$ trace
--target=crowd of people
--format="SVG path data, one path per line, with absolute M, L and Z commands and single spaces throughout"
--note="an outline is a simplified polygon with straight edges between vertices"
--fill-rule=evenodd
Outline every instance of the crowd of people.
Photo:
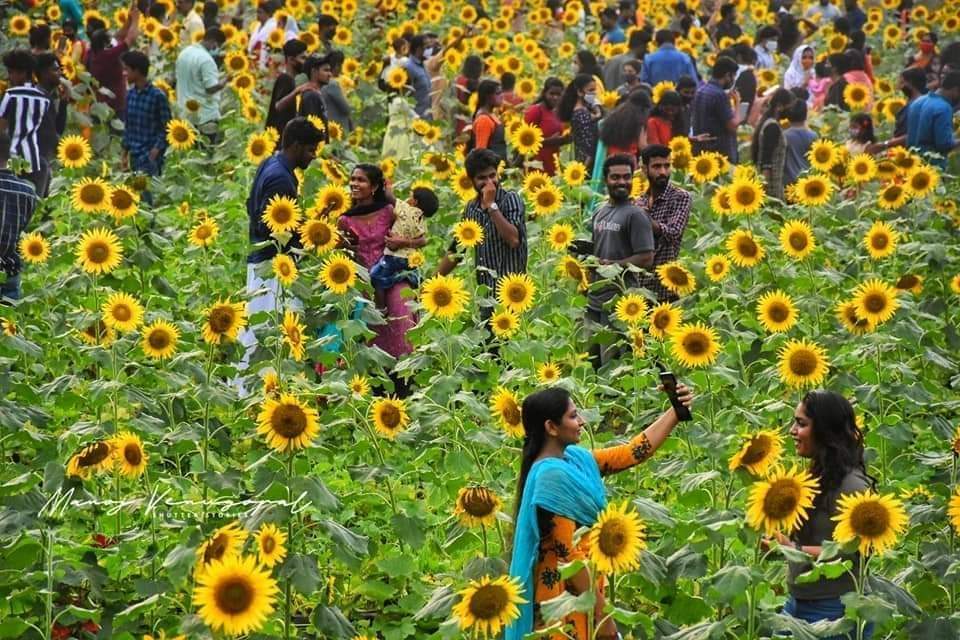
M 575 160 L 590 178 L 596 200 L 586 212 L 590 241 L 576 243 L 570 251 L 591 265 L 582 328 L 597 370 L 625 355 L 602 334 L 613 325 L 613 302 L 623 290 L 641 292 L 657 304 L 678 298 L 656 273 L 680 256 L 695 196 L 672 181 L 673 140 L 686 137 L 693 154 L 714 153 L 726 169 L 752 163 L 769 199 L 786 201 L 791 187 L 810 169 L 809 152 L 818 136 L 806 124 L 812 113 L 843 112 L 848 125 L 837 140 L 851 154 L 878 155 L 899 146 L 916 151 L 944 170 L 957 147 L 953 115 L 960 105 L 960 42 L 941 45 L 934 30 L 926 29 L 896 79 L 904 100 L 890 138 L 876 136 L 873 56 L 863 31 L 874 18 L 855 1 L 818 0 L 801 11 L 791 0 L 773 0 L 771 22 L 746 35 L 735 4 L 700 4 L 700 14 L 678 2 L 669 25 L 655 30 L 630 0 L 568 28 L 597 30 L 601 44 L 621 47 L 606 59 L 587 47 L 575 52 L 572 73 L 546 77 L 528 99 L 513 72 L 491 73 L 482 55 L 469 51 L 454 78 L 446 76 L 445 53 L 474 32 L 467 24 L 455 34 L 403 33 L 379 62 L 376 84 L 387 98 L 375 106 L 385 123 L 381 158 L 410 158 L 419 153 L 411 131 L 418 122 L 438 123 L 463 150 L 463 168 L 475 192 L 461 214 L 483 234 L 470 262 L 478 288 L 494 295 L 507 277 L 523 277 L 529 257 L 526 204 L 522 192 L 508 180 L 537 172 L 554 177 Z M 5 273 L 0 295 L 8 303 L 21 297 L 19 239 L 43 216 L 57 215 L 43 206 L 55 181 L 61 138 L 81 134 L 81 120 L 100 125 L 120 140 L 122 170 L 162 181 L 174 115 L 189 116 L 203 147 L 212 152 L 223 142 L 221 93 L 227 85 L 223 48 L 231 31 L 248 33 L 244 60 L 269 84 L 262 127 L 280 140 L 276 152 L 258 164 L 247 198 L 250 251 L 246 260 L 247 314 L 274 309 L 281 285 L 263 265 L 303 248 L 300 235 L 288 235 L 281 243 L 263 214 L 275 202 L 300 198 L 300 171 L 307 169 L 334 127 L 348 134 L 369 116 L 340 81 L 347 56 L 334 45 L 340 21 L 322 13 L 308 26 L 298 22 L 274 0 L 263 0 L 252 15 L 221 16 L 217 2 L 132 2 L 115 32 L 75 0 L 61 0 L 62 19 L 57 24 L 37 23 L 30 28 L 27 47 L 16 45 L 2 55 L 7 76 L 0 104 L 0 262 Z M 397 359 L 414 350 L 407 334 L 419 321 L 406 291 L 420 287 L 426 271 L 414 258 L 438 231 L 445 247 L 434 273 L 449 275 L 465 260 L 461 247 L 428 224 L 442 204 L 431 189 L 421 186 L 399 196 L 379 164 L 356 163 L 349 175 L 350 204 L 336 222 L 341 248 L 368 272 L 375 293 L 369 302 L 385 317 L 370 343 Z M 533 395 L 524 404 L 524 469 L 519 487 L 520 517 L 537 531 L 523 557 L 513 556 L 522 578 L 532 585 L 531 560 L 538 552 L 536 602 L 557 594 L 556 562 L 568 560 L 574 528 L 597 509 L 564 513 L 563 485 L 552 486 L 541 502 L 528 501 L 523 482 L 543 475 L 529 472 L 535 459 L 563 457 L 566 447 L 579 441 L 579 419 L 568 395 L 555 390 Z M 865 488 L 862 447 L 849 405 L 826 393 L 807 396 L 795 412 L 798 449 L 836 492 Z M 619 471 L 650 457 L 678 422 L 671 410 L 624 448 L 593 452 L 603 473 Z M 142 37 L 145 19 L 179 29 L 174 75 L 175 101 L 151 78 L 156 44 Z M 814 585 L 791 582 L 792 614 L 809 620 L 836 615 L 840 595 L 851 586 L 823 581 Z M 814 556 L 832 531 L 827 503 L 796 540 L 780 540 Z M 62 70 L 82 66 L 97 84 L 96 105 L 83 114 L 75 110 L 75 91 Z M 538 151 L 524 161 L 511 138 L 517 122 L 535 126 L 541 137 Z M 679 38 L 713 43 L 709 63 L 676 46 Z M 843 45 L 827 53 L 813 34 L 827 26 Z M 254 327 L 241 334 L 247 367 L 258 344 Z M 894 16 L 899 29 L 910 28 L 909 2 L 904 1 Z M 495 306 L 481 306 L 481 319 L 495 332 Z M 839 462 L 822 450 L 833 442 L 849 455 Z M 565 4 L 550 1 L 558 32 Z M 398 395 L 409 393 L 406 379 L 393 378 Z M 611 622 L 598 637 L 617 637 Z M 638 175 L 645 189 L 633 191 Z M 524 11 L 514 14 L 522 28 Z M 692 396 L 681 387 L 684 404 Z

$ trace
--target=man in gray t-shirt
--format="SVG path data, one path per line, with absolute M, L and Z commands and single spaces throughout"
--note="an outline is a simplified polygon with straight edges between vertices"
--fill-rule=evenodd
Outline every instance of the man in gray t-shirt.
M 630 196 L 634 165 L 634 159 L 626 155 L 614 155 L 607 158 L 604 164 L 603 173 L 610 199 L 597 209 L 591 220 L 593 248 L 593 254 L 602 265 L 618 265 L 624 268 L 623 276 L 624 286 L 629 289 L 639 287 L 639 274 L 627 270 L 630 265 L 646 269 L 652 265 L 654 253 L 654 240 L 651 221 L 646 212 L 631 201 Z M 620 286 L 609 284 L 592 284 L 588 293 L 588 306 L 587 311 L 588 325 L 600 325 L 596 328 L 610 325 L 610 312 L 609 303 L 621 293 Z M 600 345 L 592 345 L 591 350 L 591 359 L 596 369 L 616 354 L 608 348 L 602 350 Z M 602 278 L 595 272 L 591 272 L 591 284 Z
M 807 110 L 807 104 L 802 100 L 795 100 L 793 105 L 788 109 L 787 115 L 791 124 L 784 132 L 784 137 L 786 142 L 784 176 L 784 186 L 788 186 L 796 182 L 799 176 L 810 168 L 807 153 L 818 136 L 806 126 Z

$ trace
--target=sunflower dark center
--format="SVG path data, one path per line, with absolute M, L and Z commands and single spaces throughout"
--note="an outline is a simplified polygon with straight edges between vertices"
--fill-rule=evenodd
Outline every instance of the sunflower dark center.
M 268 535 L 262 540 L 261 545 L 262 550 L 266 554 L 270 554 L 275 550 L 277 545 L 274 537 Z
M 808 198 L 818 198 L 822 196 L 825 190 L 823 184 L 817 181 L 812 181 L 805 184 L 805 192 Z
M 81 467 L 94 466 L 104 461 L 110 455 L 110 448 L 108 444 L 103 442 L 99 442 L 95 444 L 88 446 L 81 454 L 78 459 L 78 462 Z
M 38 256 L 42 255 L 43 251 L 43 247 L 42 243 L 38 242 L 30 242 L 27 247 L 27 253 L 32 256 Z
M 763 502 L 763 512 L 768 518 L 778 520 L 786 518 L 794 513 L 799 503 L 800 497 L 800 488 L 794 480 L 782 479 L 773 482 L 765 495 Z
M 789 237 L 789 243 L 792 249 L 799 251 L 803 250 L 808 246 L 808 242 L 806 234 L 798 231 L 792 232 Z
M 285 205 L 279 205 L 274 207 L 271 213 L 271 216 L 276 223 L 284 224 L 290 221 L 292 217 L 292 212 L 291 208 Z
M 511 425 L 516 425 L 520 423 L 522 418 L 521 415 L 521 411 L 518 405 L 512 400 L 507 401 L 501 412 L 505 422 Z
M 350 271 L 345 265 L 338 264 L 333 266 L 329 272 L 329 276 L 332 282 L 339 285 L 345 284 L 349 281 Z
M 320 223 L 311 226 L 310 231 L 310 238 L 314 245 L 321 246 L 325 244 L 330 240 L 331 234 L 329 228 L 324 224 Z
M 711 269 L 714 274 L 720 274 L 725 270 L 725 266 L 723 262 L 720 261 L 716 261 L 711 264 Z
M 881 294 L 869 294 L 864 299 L 864 305 L 867 310 L 872 313 L 879 313 L 886 309 L 887 305 L 887 300 L 885 295 Z
M 257 139 L 251 145 L 251 154 L 255 156 L 259 156 L 265 153 L 266 148 L 266 144 L 261 140 Z
M 919 279 L 916 275 L 912 274 L 908 274 L 901 277 L 896 284 L 896 288 L 901 289 L 911 289 L 919 284 Z
M 121 303 L 113 306 L 112 313 L 114 319 L 120 322 L 128 322 L 133 316 L 132 310 L 126 303 Z
M 82 187 L 80 191 L 80 197 L 81 201 L 87 204 L 99 204 L 105 197 L 105 193 L 102 187 L 97 184 L 87 184 Z
M 235 316 L 232 308 L 224 306 L 213 309 L 210 314 L 208 322 L 213 332 L 218 333 L 225 333 L 231 329 L 234 323 Z
M 389 430 L 397 429 L 400 425 L 401 419 L 401 413 L 398 407 L 390 403 L 381 406 L 379 413 L 380 422 Z
M 884 233 L 876 233 L 871 238 L 871 246 L 875 249 L 881 250 L 887 248 L 889 244 L 889 237 Z
M 480 620 L 493 620 L 502 615 L 509 605 L 510 601 L 508 591 L 500 584 L 489 584 L 481 587 L 470 597 L 468 608 L 472 616 Z
M 692 332 L 685 336 L 682 341 L 684 349 L 687 353 L 693 356 L 699 356 L 707 353 L 709 346 L 709 341 L 704 333 L 696 332 Z
M 439 287 L 432 292 L 432 299 L 435 305 L 439 308 L 445 308 L 451 304 L 453 300 L 452 292 L 447 287 Z
M 625 311 L 626 315 L 631 316 L 635 316 L 641 313 L 641 306 L 637 303 L 631 300 L 625 307 Z
M 672 267 L 667 270 L 667 279 L 676 286 L 685 286 L 690 282 L 687 274 L 684 270 L 677 267 Z
M 622 553 L 627 545 L 628 537 L 624 523 L 616 519 L 606 521 L 602 526 L 597 539 L 598 546 L 603 555 L 609 557 L 615 557 Z
M 160 350 L 164 349 L 170 345 L 170 336 L 165 329 L 155 329 L 148 334 L 147 340 L 149 344 L 153 349 Z
M 741 205 L 746 206 L 751 205 L 757 200 L 757 194 L 753 187 L 749 186 L 737 188 L 736 195 L 736 201 Z
M 133 205 L 133 197 L 126 191 L 122 189 L 115 189 L 111 196 L 111 204 L 118 209 L 125 210 Z
M 100 242 L 95 242 L 88 246 L 87 251 L 87 255 L 89 260 L 94 263 L 104 263 L 109 257 L 111 252 L 109 247 L 106 243 Z
M 520 284 L 514 284 L 507 288 L 507 298 L 513 303 L 517 304 L 521 303 L 525 300 L 527 292 L 525 286 Z
M 305 430 L 307 426 L 307 418 L 302 408 L 297 405 L 291 404 L 281 404 L 276 408 L 271 418 L 271 426 L 274 431 L 283 437 L 289 439 L 295 438 L 301 435 Z
M 753 437 L 742 457 L 742 463 L 745 465 L 752 465 L 762 461 L 767 457 L 771 449 L 771 441 L 769 437 L 764 435 L 761 435 Z
M 134 466 L 138 466 L 142 463 L 143 455 L 141 448 L 135 443 L 128 443 L 124 448 L 123 452 L 124 458 L 129 465 Z
M 464 495 L 461 503 L 464 510 L 470 515 L 478 518 L 482 518 L 491 514 L 496 506 L 492 495 L 487 489 L 479 488 L 469 489 Z
M 883 505 L 877 502 L 872 501 L 859 504 L 852 511 L 850 517 L 851 527 L 858 536 L 869 538 L 874 538 L 886 532 L 890 526 L 890 513 Z
M 82 146 L 78 144 L 71 144 L 66 147 L 65 151 L 65 155 L 69 160 L 73 161 L 77 161 L 81 159 L 84 154 L 84 150 Z
M 251 584 L 244 577 L 236 576 L 227 579 L 216 586 L 214 596 L 218 609 L 230 615 L 238 615 L 248 610 L 254 601 L 254 592 Z
M 818 359 L 815 353 L 806 349 L 800 349 L 791 354 L 789 361 L 789 367 L 792 373 L 798 376 L 809 376 L 815 371 L 818 363 Z
M 750 237 L 741 237 L 737 243 L 737 249 L 739 254 L 748 258 L 753 258 L 757 256 L 758 252 L 758 248 L 755 242 Z
M 540 189 L 537 194 L 537 200 L 538 204 L 542 207 L 547 207 L 552 206 L 555 202 L 555 198 L 553 192 L 547 189 Z
M 186 143 L 189 139 L 189 134 L 188 130 L 184 127 L 177 127 L 173 129 L 172 134 L 173 138 L 179 143 Z
M 205 240 L 212 236 L 210 227 L 206 224 L 202 224 L 197 228 L 196 233 L 196 237 L 201 240 Z
M 656 314 L 653 318 L 653 323 L 656 328 L 660 330 L 665 330 L 670 324 L 671 319 L 668 313 L 661 312 Z
M 771 320 L 778 323 L 786 321 L 790 317 L 790 312 L 786 305 L 778 302 L 771 305 L 768 309 L 768 315 Z
M 288 328 L 287 335 L 288 339 L 291 343 L 298 344 L 301 342 L 301 333 L 299 329 L 295 326 Z

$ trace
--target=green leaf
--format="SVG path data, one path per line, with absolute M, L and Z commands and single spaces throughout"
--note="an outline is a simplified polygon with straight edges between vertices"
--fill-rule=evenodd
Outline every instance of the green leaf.
M 292 585 L 302 594 L 309 595 L 316 591 L 320 582 L 320 577 L 316 557 L 303 554 L 291 554 L 285 560 L 280 570 L 280 575 L 291 580 Z
M 717 640 L 724 637 L 729 623 L 725 621 L 719 621 L 717 622 L 704 622 L 688 627 L 670 635 L 663 637 L 663 640 Z
M 909 618 L 916 618 L 922 615 L 923 612 L 912 595 L 901 587 L 893 582 L 881 576 L 872 574 L 867 579 L 867 583 L 871 592 L 883 596 L 895 605 L 899 613 Z
M 321 637 L 341 639 L 350 639 L 357 635 L 357 631 L 349 621 L 337 607 L 322 606 L 318 606 L 314 608 L 311 620 L 312 625 L 321 633 Z
M 633 503 L 642 519 L 649 522 L 655 522 L 669 528 L 675 526 L 676 522 L 674 518 L 670 515 L 670 510 L 657 502 L 646 498 L 634 498 Z
M 592 589 L 576 596 L 568 592 L 563 593 L 557 597 L 541 602 L 541 615 L 544 621 L 548 623 L 566 618 L 569 614 L 578 613 L 585 613 L 593 609 L 596 605 L 596 595 Z
M 305 494 L 315 508 L 320 511 L 330 511 L 338 509 L 340 506 L 338 499 L 327 487 L 319 477 L 314 476 L 312 477 L 299 477 L 293 478 L 292 485 L 294 496 Z
M 826 637 L 838 635 L 855 630 L 855 623 L 845 618 L 837 620 L 824 620 L 811 624 L 789 615 L 770 611 L 760 610 L 760 617 L 763 626 L 767 627 L 776 632 L 787 632 L 796 640 L 815 640 Z
M 729 604 L 745 598 L 746 588 L 751 582 L 751 572 L 748 567 L 737 565 L 723 567 L 711 577 L 711 592 L 716 595 L 720 603 Z
M 890 620 L 896 612 L 895 606 L 878 596 L 872 594 L 862 595 L 852 591 L 841 596 L 841 600 L 845 607 L 845 618 L 854 620 L 860 618 L 878 624 L 883 624 Z
M 114 619 L 114 624 L 117 625 L 126 618 L 132 615 L 141 609 L 148 608 L 159 600 L 159 594 L 155 594 L 142 601 L 129 606 L 125 609 L 117 614 Z
M 505 574 L 508 570 L 508 566 L 504 560 L 500 558 L 493 558 L 479 557 L 471 560 L 463 569 L 463 576 L 468 580 L 476 580 L 485 576 L 494 577 L 498 577 Z
M 392 596 L 396 592 L 396 588 L 379 580 L 367 580 L 362 583 L 356 588 L 356 592 L 361 594 L 372 600 L 379 602 L 383 602 Z
M 340 524 L 332 520 L 326 519 L 318 520 L 318 524 L 326 530 L 336 544 L 340 545 L 343 549 L 356 556 L 365 557 L 368 553 L 368 538 L 357 534 Z
M 440 618 L 444 618 L 450 615 L 450 611 L 458 596 L 449 586 L 444 585 L 437 588 L 432 592 L 430 598 L 427 603 L 414 614 L 413 619 L 417 621 L 424 619 Z
M 394 530 L 400 539 L 407 543 L 414 549 L 418 549 L 423 545 L 426 533 L 425 532 L 426 524 L 422 519 L 399 513 L 392 516 L 391 521 Z
M 375 563 L 379 570 L 392 577 L 396 576 L 407 577 L 412 575 L 416 572 L 417 568 L 415 560 L 407 555 L 395 555 L 382 558 Z
M 6 617 L 0 621 L 0 638 L 19 638 L 23 637 L 26 630 L 30 628 L 28 624 L 20 618 Z
M 10 545 L 0 551 L 0 567 L 8 571 L 20 571 L 28 569 L 41 560 L 43 549 L 40 543 L 34 538 L 24 534 Z

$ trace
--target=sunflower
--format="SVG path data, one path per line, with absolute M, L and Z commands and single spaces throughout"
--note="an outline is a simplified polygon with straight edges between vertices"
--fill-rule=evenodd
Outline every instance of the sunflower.
M 158 320 L 143 328 L 142 335 L 142 348 L 146 356 L 155 360 L 168 358 L 175 353 L 180 331 L 172 324 L 162 320 Z
M 855 82 L 851 82 L 843 89 L 843 99 L 846 105 L 853 111 L 860 111 L 865 109 L 869 103 L 871 98 L 870 88 L 862 83 Z
M 272 197 L 265 208 L 261 218 L 273 234 L 294 231 L 299 225 L 301 214 L 300 209 L 296 201 L 289 197 L 278 194 Z
M 621 321 L 631 326 L 639 324 L 644 318 L 647 311 L 647 303 L 645 299 L 639 295 L 635 294 L 628 294 L 620 297 L 616 304 L 614 316 Z
M 370 406 L 370 415 L 376 429 L 381 434 L 392 441 L 397 435 L 405 429 L 409 423 L 409 419 L 406 409 L 406 404 L 404 400 L 387 396 L 377 400 Z
M 719 353 L 720 347 L 715 330 L 701 323 L 680 325 L 670 333 L 671 343 L 671 354 L 683 365 L 689 367 L 703 367 L 712 364 Z
M 283 341 L 290 349 L 291 357 L 298 362 L 302 361 L 305 349 L 304 340 L 305 327 L 300 323 L 300 319 L 298 315 L 289 309 L 285 311 L 283 322 L 281 326 L 281 331 L 283 335 Z
M 561 259 L 557 267 L 558 273 L 578 283 L 578 290 L 584 290 L 587 288 L 588 284 L 585 270 L 582 264 L 574 256 L 564 255 Z
M 862 183 L 870 181 L 876 176 L 877 170 L 876 161 L 869 155 L 865 153 L 861 153 L 851 158 L 848 163 L 847 168 L 847 176 L 853 183 Z
M 731 195 L 729 185 L 725 185 L 716 189 L 710 201 L 711 209 L 716 215 L 721 216 L 732 214 Z
M 12 17 L 8 23 L 10 34 L 14 36 L 21 37 L 28 35 L 31 28 L 31 21 L 26 15 L 18 14 Z
M 109 327 L 121 331 L 134 331 L 142 324 L 144 309 L 136 299 L 126 293 L 118 292 L 111 295 L 103 304 L 101 308 L 104 323 Z
M 841 543 L 846 543 L 855 539 L 859 540 L 859 552 L 864 555 L 870 553 L 883 554 L 896 544 L 898 534 L 902 533 L 908 524 L 909 519 L 900 500 L 892 495 L 878 495 L 868 490 L 861 493 L 842 495 L 837 502 L 838 514 L 831 519 L 837 523 L 833 536 L 834 540 Z
M 807 222 L 800 220 L 788 220 L 781 229 L 779 236 L 781 246 L 785 253 L 796 260 L 802 260 L 808 256 L 814 250 L 816 243 L 812 229 Z
M 837 317 L 846 330 L 852 334 L 857 335 L 862 335 L 866 333 L 871 332 L 876 328 L 876 325 L 867 319 L 860 316 L 857 311 L 857 304 L 853 301 L 846 301 L 838 304 L 836 310 Z
M 640 551 L 645 548 L 645 526 L 636 513 L 625 500 L 622 504 L 611 503 L 606 507 L 588 533 L 589 549 L 589 558 L 599 572 L 606 574 L 627 572 L 638 567 Z
M 195 246 L 203 248 L 211 246 L 219 233 L 219 227 L 216 221 L 208 217 L 202 217 L 199 221 L 190 231 L 189 242 Z
M 267 444 L 272 448 L 281 452 L 289 452 L 308 447 L 319 433 L 318 412 L 308 405 L 303 403 L 291 394 L 283 393 L 279 399 L 266 398 L 258 417 L 257 433 L 266 436 Z
M 960 273 L 952 277 L 950 281 L 950 288 L 953 293 L 960 295 Z
M 270 568 L 283 561 L 287 554 L 285 543 L 287 539 L 287 534 L 282 531 L 274 524 L 264 524 L 254 536 L 257 548 L 257 556 L 260 563 L 264 566 Z
M 808 152 L 807 157 L 812 167 L 823 172 L 829 172 L 841 159 L 841 149 L 831 141 L 827 140 L 817 140 L 811 146 Z
M 247 323 L 244 303 L 232 303 L 228 301 L 219 301 L 206 310 L 206 317 L 202 332 L 203 341 L 212 344 L 219 344 L 225 341 L 235 341 L 240 331 Z
M 462 524 L 469 527 L 492 526 L 496 524 L 496 515 L 501 509 L 502 503 L 498 496 L 490 489 L 480 486 L 464 487 L 459 490 L 454 511 Z
M 863 241 L 872 259 L 881 259 L 890 256 L 895 252 L 899 234 L 888 224 L 879 220 L 874 222 L 866 234 Z
M 571 225 L 564 223 L 556 223 L 549 228 L 547 232 L 548 241 L 552 250 L 560 252 L 566 250 L 574 239 L 574 231 Z
M 676 87 L 675 83 L 671 81 L 661 81 L 654 85 L 652 93 L 652 102 L 657 105 L 661 100 L 664 94 L 669 91 L 675 91 Z
M 500 304 L 516 314 L 521 314 L 532 306 L 536 288 L 531 278 L 525 274 L 510 274 L 500 278 L 496 287 L 497 299 Z
M 98 318 L 82 329 L 78 331 L 78 337 L 85 343 L 91 346 L 108 346 L 115 340 L 116 334 L 114 330 L 106 325 L 102 320 Z
M 344 294 L 355 284 L 356 278 L 356 269 L 354 263 L 344 255 L 338 252 L 331 255 L 324 263 L 320 273 L 319 278 L 326 288 L 337 294 Z
M 121 474 L 129 478 L 137 478 L 141 476 L 146 468 L 148 457 L 143 447 L 142 441 L 137 435 L 129 432 L 121 432 L 112 439 L 112 444 L 114 459 L 114 463 Z
M 187 150 L 193 147 L 196 141 L 196 133 L 191 124 L 185 120 L 179 119 L 173 119 L 168 122 L 166 138 L 169 145 L 177 150 Z
M 445 276 L 437 274 L 424 282 L 421 291 L 421 302 L 429 313 L 443 319 L 451 319 L 457 317 L 464 311 L 470 296 L 465 287 L 463 280 L 454 276 Z
M 766 331 L 773 333 L 778 333 L 787 331 L 797 323 L 797 315 L 796 308 L 791 298 L 780 289 L 766 294 L 760 298 L 757 304 L 757 318 Z
M 249 162 L 257 166 L 273 153 L 274 141 L 264 133 L 254 133 L 249 137 L 246 149 L 246 156 Z
M 370 393 L 370 385 L 368 380 L 364 375 L 356 374 L 351 379 L 348 385 L 351 393 L 358 396 L 363 397 Z
M 535 214 L 539 216 L 545 216 L 553 214 L 560 210 L 563 202 L 563 196 L 561 191 L 552 182 L 548 182 L 531 194 L 533 201 L 533 206 Z
M 948 504 L 947 514 L 952 525 L 955 531 L 960 535 L 960 488 L 958 488 L 955 494 L 951 498 Z
M 536 375 L 537 379 L 540 384 L 553 384 L 561 377 L 562 373 L 560 368 L 555 362 L 546 362 L 538 367 Z
M 82 479 L 87 479 L 93 474 L 111 468 L 114 463 L 112 441 L 100 441 L 84 446 L 72 456 L 67 465 L 67 475 L 71 477 L 78 477 Z
M 743 267 L 752 267 L 758 265 L 765 255 L 765 251 L 762 245 L 757 241 L 749 230 L 738 230 L 731 233 L 726 242 L 726 248 L 728 249 L 731 260 L 737 265 Z
M 71 192 L 71 203 L 74 208 L 82 212 L 91 214 L 108 211 L 110 206 L 109 202 L 110 188 L 108 184 L 99 178 L 84 178 L 74 183 Z
M 240 635 L 258 631 L 263 626 L 274 609 L 274 600 L 278 590 L 276 582 L 267 570 L 258 567 L 254 558 L 237 556 L 221 561 L 215 561 L 198 577 L 192 598 L 197 607 L 197 615 L 216 632 L 222 630 L 227 635 Z
M 118 237 L 110 230 L 103 228 L 98 228 L 86 232 L 82 235 L 76 250 L 77 261 L 86 273 L 103 274 L 110 273 L 121 263 L 123 252 Z
M 789 471 L 775 469 L 765 479 L 755 482 L 750 491 L 746 518 L 749 525 L 772 537 L 777 531 L 789 534 L 793 531 L 806 519 L 808 511 L 813 507 L 813 500 L 819 492 L 817 481 L 806 471 L 793 469 Z
M 517 584 L 509 575 L 492 579 L 488 576 L 483 576 L 478 580 L 472 581 L 469 586 L 460 592 L 461 599 L 453 608 L 453 613 L 458 618 L 460 630 L 472 629 L 474 636 L 495 637 L 507 626 L 520 616 L 518 605 L 527 602 L 521 596 L 522 585 Z
M 339 240 L 339 235 L 335 226 L 331 224 L 326 220 L 321 218 L 306 220 L 300 229 L 300 237 L 301 243 L 305 249 L 315 251 L 318 256 L 333 249 L 337 244 Z
M 751 180 L 742 179 L 734 180 L 729 186 L 730 209 L 733 214 L 749 215 L 753 214 L 760 210 L 765 197 L 763 185 L 759 182 Z
M 719 282 L 725 279 L 729 273 L 730 265 L 730 261 L 725 255 L 717 254 L 708 258 L 705 264 L 705 268 L 707 276 L 712 282 Z
M 493 315 L 490 320 L 490 328 L 494 335 L 499 338 L 510 338 L 515 333 L 519 326 L 519 319 L 517 315 L 508 310 L 501 310 Z
M 881 209 L 888 210 L 897 210 L 907 203 L 910 197 L 910 191 L 903 185 L 895 183 L 891 183 L 884 187 L 879 193 L 877 199 L 877 204 Z
M 817 386 L 824 380 L 829 367 L 829 362 L 823 349 L 815 343 L 803 340 L 791 340 L 779 351 L 779 372 L 782 381 L 791 387 Z
M 57 157 L 62 166 L 69 168 L 82 168 L 86 166 L 92 158 L 92 151 L 90 146 L 86 139 L 79 135 L 67 135 L 60 140 L 57 150 Z
M 279 253 L 271 261 L 273 274 L 283 286 L 290 286 L 296 281 L 298 274 L 297 266 L 292 257 L 287 254 Z
M 854 301 L 856 305 L 857 315 L 876 325 L 882 324 L 891 318 L 899 306 L 896 294 L 896 289 L 877 279 L 871 279 L 858 286 L 854 293 Z
M 388 86 L 397 91 L 403 90 L 408 85 L 408 76 L 406 70 L 402 67 L 396 65 L 389 68 L 384 76 L 384 80 Z
M 468 248 L 472 248 L 483 243 L 484 239 L 484 232 L 482 227 L 474 220 L 467 219 L 459 222 L 453 227 L 453 234 L 457 242 L 461 247 Z
M 731 471 L 740 468 L 744 468 L 755 476 L 762 477 L 778 462 L 783 449 L 783 440 L 781 435 L 775 431 L 769 430 L 762 430 L 746 438 L 738 452 L 731 457 L 728 466 Z
M 492 396 L 490 401 L 491 413 L 498 421 L 507 433 L 513 436 L 522 436 L 524 432 L 521 413 L 521 407 L 517 397 L 514 393 L 503 387 L 498 387 Z
M 696 155 L 689 166 L 688 171 L 695 182 L 701 184 L 714 179 L 720 174 L 721 166 L 714 154 L 707 152 Z
M 315 200 L 315 207 L 325 214 L 328 219 L 332 219 L 338 217 L 349 208 L 350 200 L 350 196 L 348 191 L 344 187 L 337 184 L 327 184 L 317 194 Z
M 924 197 L 933 191 L 937 185 L 939 180 L 939 175 L 935 169 L 924 165 L 919 165 L 911 170 L 906 176 L 905 186 L 913 197 Z
M 523 122 L 512 134 L 510 141 L 515 150 L 522 156 L 528 158 L 537 155 L 542 147 L 543 141 L 543 132 L 538 126 Z
M 807 206 L 819 206 L 829 202 L 833 193 L 833 184 L 823 175 L 816 174 L 800 178 L 792 188 L 792 193 L 796 201 Z
M 584 164 L 576 161 L 572 161 L 564 166 L 562 177 L 565 183 L 569 186 L 578 186 L 583 183 L 586 177 L 586 168 Z
M 658 305 L 651 310 L 649 332 L 656 338 L 663 339 L 674 332 L 681 325 L 683 317 L 682 310 L 673 306 L 670 302 L 665 302 Z
M 919 294 L 923 288 L 923 277 L 916 274 L 909 273 L 900 277 L 894 286 L 899 291 L 909 291 L 915 294 Z
M 685 268 L 679 261 L 673 261 L 662 265 L 657 268 L 656 272 L 659 278 L 661 285 L 670 291 L 681 296 L 692 293 L 696 288 L 696 280 L 692 273 Z
M 38 232 L 33 232 L 23 236 L 20 241 L 18 247 L 21 256 L 25 262 L 33 264 L 42 264 L 49 258 L 50 252 L 50 246 L 48 241 Z
M 550 183 L 551 179 L 547 174 L 538 170 L 528 172 L 526 175 L 523 182 L 523 190 L 530 195 L 534 194 L 540 189 Z

